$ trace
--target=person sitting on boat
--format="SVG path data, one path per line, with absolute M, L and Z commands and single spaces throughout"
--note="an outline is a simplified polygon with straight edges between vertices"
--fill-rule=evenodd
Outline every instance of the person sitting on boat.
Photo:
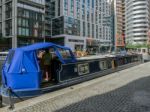
M 51 61 L 52 57 L 50 53 L 49 54 L 49 49 L 46 49 L 44 54 L 42 58 L 44 67 L 44 76 L 46 81 L 52 80 L 51 79 Z
M 37 52 L 37 59 L 40 66 L 41 70 L 44 70 L 43 66 L 43 62 L 42 58 L 45 52 L 44 50 L 40 50 L 38 51 Z
M 60 65 L 61 63 L 57 55 L 54 54 L 54 55 L 51 62 L 51 71 L 52 75 L 50 76 L 52 76 L 52 80 L 57 83 L 58 82 L 57 78 L 58 79 L 57 73 L 60 68 Z

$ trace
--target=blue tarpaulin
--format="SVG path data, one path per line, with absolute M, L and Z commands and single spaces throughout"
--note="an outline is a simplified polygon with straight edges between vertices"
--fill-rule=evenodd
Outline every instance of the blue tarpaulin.
M 3 78 L 5 85 L 12 88 L 13 89 L 38 89 L 40 86 L 42 74 L 37 60 L 37 55 L 35 51 L 40 49 L 53 48 L 55 49 L 55 52 L 59 59 L 62 63 L 63 64 L 67 64 L 65 63 L 72 62 L 76 62 L 76 60 L 73 54 L 70 49 L 71 48 L 61 46 L 51 43 L 38 43 L 36 44 L 35 44 L 24 47 L 13 49 L 10 50 L 8 56 L 6 60 L 5 65 L 3 68 L 3 77 L 6 77 L 4 78 Z M 66 49 L 64 50 L 69 50 L 71 54 L 72 58 L 71 57 L 70 61 L 66 60 L 65 62 L 62 57 L 57 49 L 57 48 Z

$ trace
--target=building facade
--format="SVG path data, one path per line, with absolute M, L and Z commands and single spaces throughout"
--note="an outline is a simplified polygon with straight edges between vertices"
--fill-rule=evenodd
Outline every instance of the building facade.
M 111 0 L 0 0 L 0 38 L 4 39 L 8 39 L 9 41 L 8 45 L 13 44 L 10 46 L 14 47 L 26 45 L 36 42 L 45 41 L 49 40 L 57 43 L 62 45 L 69 46 L 73 50 L 80 49 L 78 50 L 91 49 L 95 51 L 104 50 L 108 50 L 112 44 L 112 40 L 113 36 L 112 34 L 113 30 L 112 23 Z
M 46 23 L 46 27 L 44 28 L 48 31 L 47 32 L 51 32 L 51 37 L 55 39 L 58 43 L 71 47 L 72 50 L 76 50 L 78 49 L 82 50 L 90 48 L 99 51 L 100 48 L 104 47 L 104 49 L 108 49 L 112 44 L 112 38 L 111 9 L 111 0 L 46 0 L 46 1 L 47 6 L 45 10 L 47 12 L 45 17 L 46 21 L 50 19 L 52 21 Z M 48 37 L 49 33 L 46 33 Z M 50 12 L 47 10 L 51 10 Z M 51 29 L 48 28 L 51 27 Z
M 9 39 L 12 43 L 12 47 L 14 47 L 21 46 L 40 41 L 43 41 L 45 35 L 44 30 L 44 22 L 45 4 L 45 0 L 0 0 L 0 31 L 1 35 L 0 38 L 5 38 Z
M 114 0 L 114 10 L 115 14 L 114 18 L 116 19 L 114 19 L 115 23 L 115 35 L 114 33 L 115 37 L 115 44 L 116 50 L 119 49 L 121 49 L 125 47 L 125 0 Z
M 126 31 L 125 33 L 126 37 L 126 43 L 129 44 L 142 44 L 146 43 L 148 37 L 147 33 L 149 28 L 150 28 L 150 1 L 148 0 L 125 0 L 125 19 L 126 25 L 125 23 Z

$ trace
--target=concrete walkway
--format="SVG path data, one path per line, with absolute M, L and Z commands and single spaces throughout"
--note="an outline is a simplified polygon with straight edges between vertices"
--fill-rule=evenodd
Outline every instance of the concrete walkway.
M 150 112 L 150 63 L 146 63 L 131 68 L 102 77 L 86 82 L 73 86 L 57 91 L 35 98 L 16 104 L 15 107 L 14 112 Z M 8 107 L 4 107 L 6 108 L 0 109 L 0 112 L 9 112 Z

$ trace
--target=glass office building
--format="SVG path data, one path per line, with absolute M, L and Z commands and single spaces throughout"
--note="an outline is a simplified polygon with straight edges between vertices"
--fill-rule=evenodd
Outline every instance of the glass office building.
M 73 50 L 78 49 L 83 50 L 89 48 L 97 49 L 98 52 L 100 48 L 101 49 L 109 49 L 112 44 L 112 37 L 113 39 L 112 31 L 112 27 L 111 0 L 0 0 L 0 32 L 1 38 L 9 38 L 12 42 L 12 47 L 27 45 L 36 42 L 43 41 L 47 41 L 47 39 L 54 39 L 56 43 L 63 45 L 69 46 Z
M 51 27 L 51 37 L 57 39 L 61 39 L 63 44 L 72 48 L 72 50 L 79 49 L 84 50 L 82 49 L 87 49 L 87 47 L 91 47 L 96 48 L 103 47 L 101 46 L 108 48 L 112 45 L 112 39 L 111 10 L 111 0 L 46 0 L 47 6 L 49 5 L 46 10 L 50 9 L 52 11 L 49 13 L 47 13 L 45 17 L 47 17 L 48 16 L 51 20 L 50 24 L 49 22 L 49 27 Z
M 26 45 L 30 44 L 34 42 L 43 41 L 44 33 L 44 16 L 45 0 L 6 0 L 0 0 L 0 32 L 1 36 L 0 38 L 6 38 L 10 40 L 12 44 L 12 47 L 14 47 Z

